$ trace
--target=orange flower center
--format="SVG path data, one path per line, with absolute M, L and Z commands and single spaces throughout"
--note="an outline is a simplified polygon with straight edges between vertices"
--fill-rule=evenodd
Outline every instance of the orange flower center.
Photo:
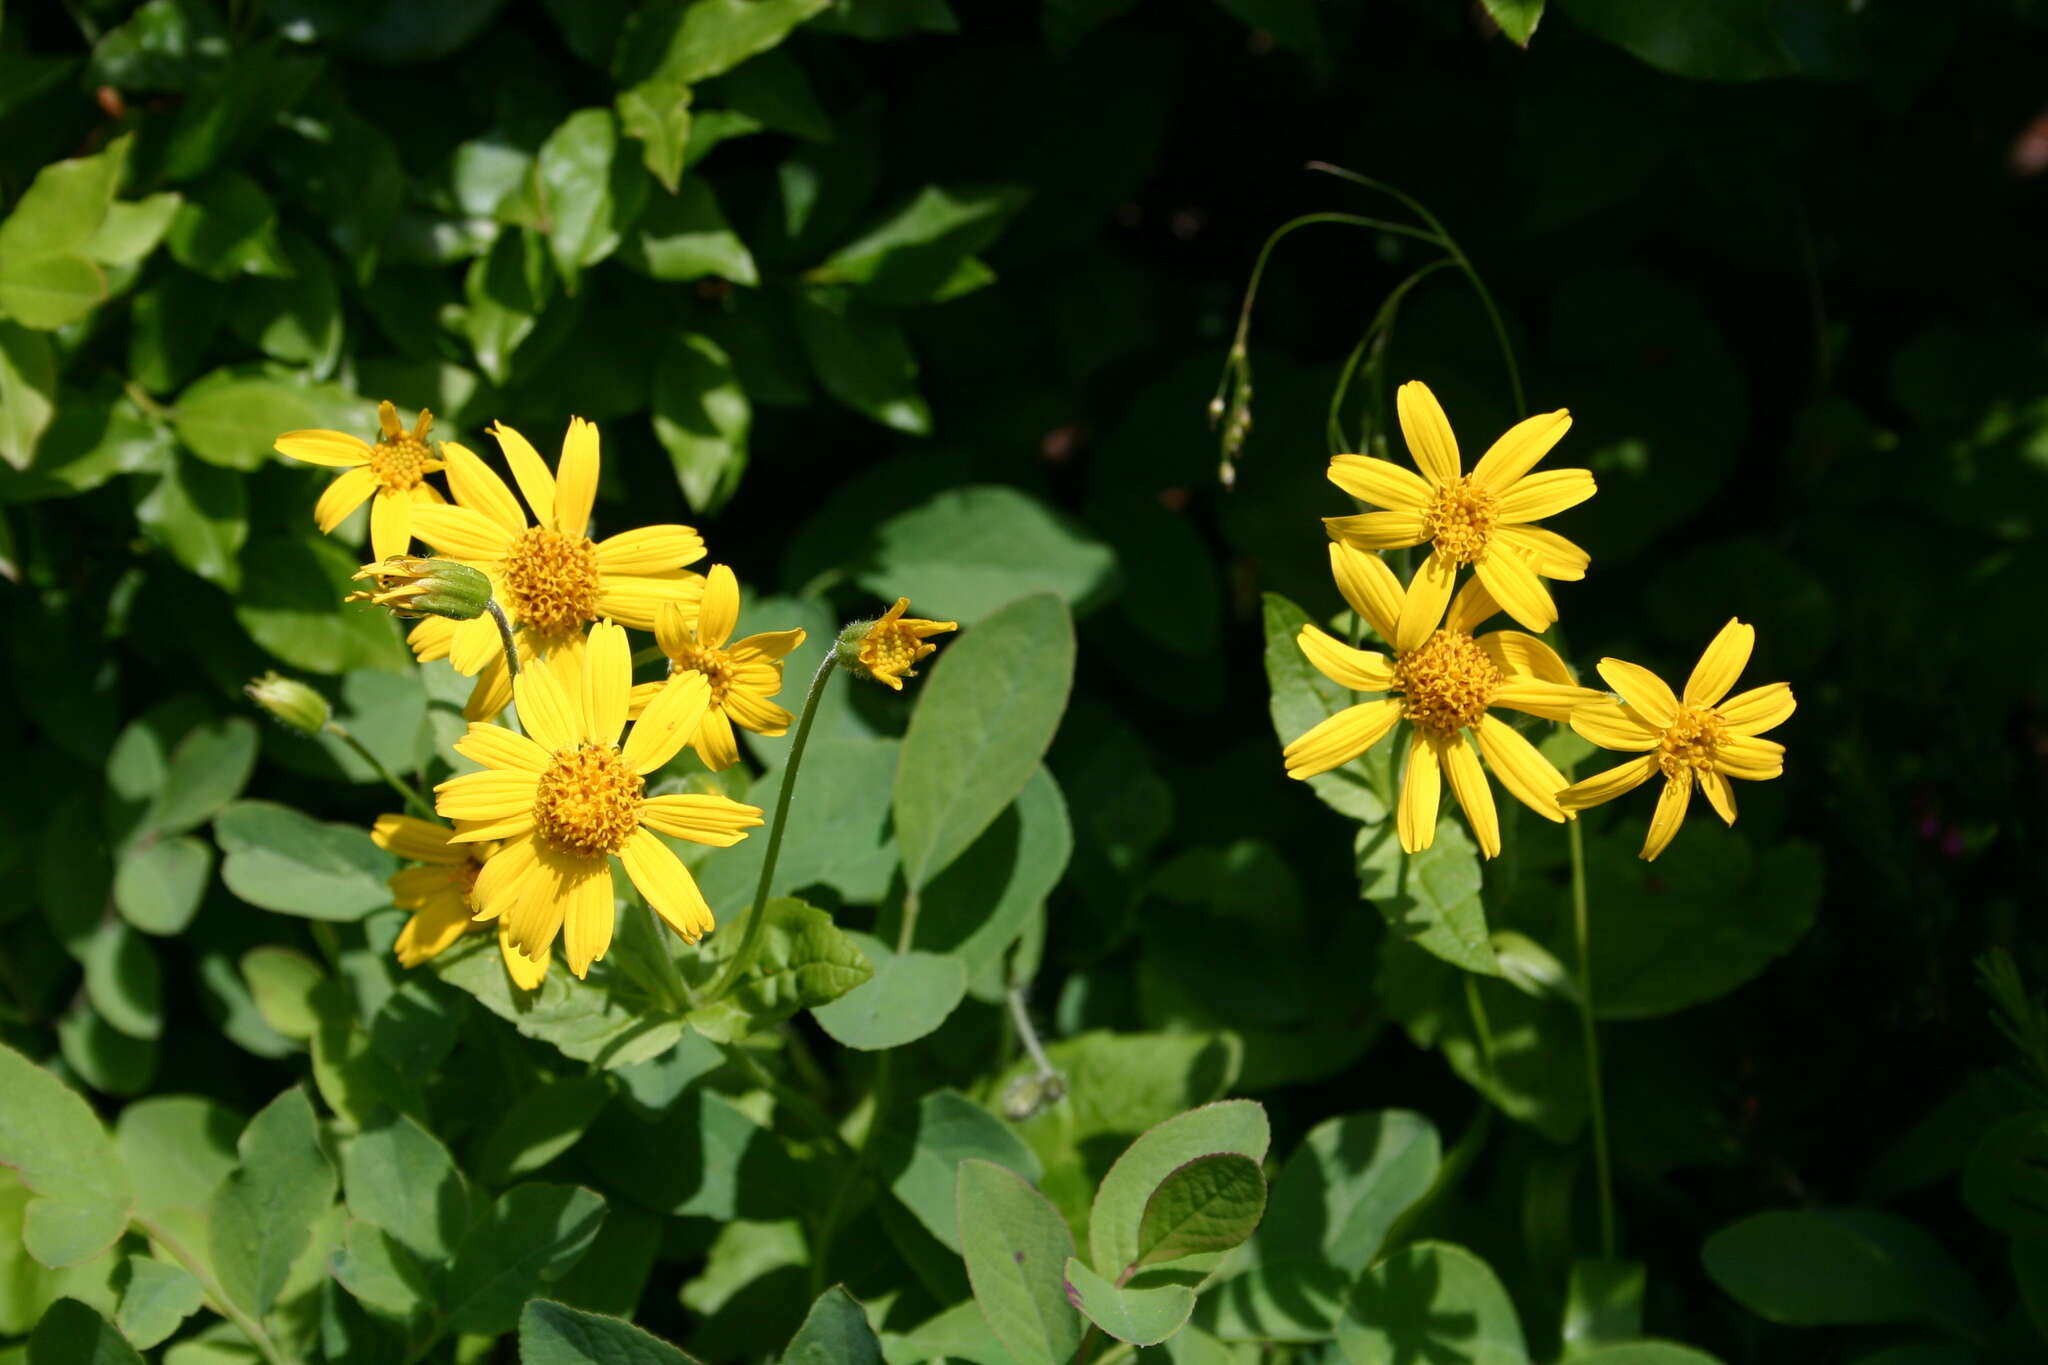
M 598 617 L 598 600 L 603 586 L 594 544 L 587 536 L 569 536 L 543 527 L 529 527 L 516 538 L 504 557 L 501 579 L 514 616 L 522 627 L 547 635 L 567 634 Z
M 1402 694 L 1403 716 L 1417 727 L 1445 737 L 1464 727 L 1476 725 L 1488 709 L 1494 693 L 1503 680 L 1500 669 L 1468 633 L 1439 629 L 1417 648 L 1397 657 L 1393 690 Z
M 638 826 L 638 808 L 644 788 L 644 778 L 626 766 L 616 746 L 588 744 L 556 753 L 539 781 L 534 811 L 537 836 L 558 852 L 585 857 L 599 857 L 619 851 Z
M 394 493 L 407 493 L 421 485 L 427 473 L 443 468 L 441 462 L 433 458 L 425 441 L 413 434 L 402 433 L 396 436 L 387 436 L 370 446 L 368 458 L 369 467 L 387 492 Z
M 1702 772 L 1712 769 L 1721 742 L 1727 731 L 1726 723 L 1713 707 L 1697 707 L 1681 704 L 1673 723 L 1664 730 L 1660 738 L 1657 756 L 1660 769 L 1667 778 L 1677 777 L 1688 770 Z
M 885 619 L 877 622 L 862 641 L 859 648 L 859 661 L 872 675 L 901 677 L 909 674 L 910 666 L 926 655 L 935 652 L 936 647 L 925 642 L 892 620 Z
M 735 669 L 730 655 L 725 649 L 691 646 L 686 646 L 682 654 L 671 659 L 670 666 L 671 676 L 684 672 L 696 672 L 705 675 L 709 682 L 711 704 L 715 709 L 723 707 L 733 682 Z
M 1476 484 L 1468 476 L 1438 490 L 1425 513 L 1425 531 L 1436 550 L 1460 565 L 1472 563 L 1483 554 L 1489 541 L 1495 514 L 1495 497 L 1490 491 Z

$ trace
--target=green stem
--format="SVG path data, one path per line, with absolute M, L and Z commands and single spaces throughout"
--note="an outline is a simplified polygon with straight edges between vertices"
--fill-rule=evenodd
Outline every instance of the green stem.
M 795 781 L 822 693 L 837 665 L 838 652 L 836 643 L 827 653 L 810 684 L 785 763 L 761 874 L 739 947 L 704 999 L 707 1005 L 723 999 L 751 963 L 765 927 L 765 909 L 785 830 Z
M 493 598 L 485 603 L 487 611 L 498 628 L 503 654 L 507 663 L 509 677 L 516 679 L 520 671 L 517 646 L 512 624 L 502 608 Z
M 1578 959 L 1579 1007 L 1587 1073 L 1589 1114 L 1592 1130 L 1598 1193 L 1602 1254 L 1610 1259 L 1616 1255 L 1617 1242 L 1614 1200 L 1591 967 L 1587 885 L 1582 831 L 1579 820 L 1568 821 L 1568 838 L 1571 856 L 1575 943 Z
M 359 740 L 338 722 L 330 720 L 323 726 L 326 731 L 344 742 L 375 771 L 378 775 L 404 802 L 409 809 L 429 820 L 437 818 L 433 807 L 419 790 L 393 773 Z
M 1022 986 L 1012 985 L 1006 992 L 1010 1011 L 1019 1039 L 1033 1063 L 1041 1081 L 1057 1078 L 1058 1074 L 1046 1054 L 1029 1017 Z
M 1327 422 L 1332 454 L 1345 453 L 1341 419 L 1341 409 L 1352 379 L 1367 348 L 1390 333 L 1397 312 L 1407 293 L 1436 271 L 1457 264 L 1452 258 L 1444 257 L 1422 266 L 1408 276 L 1390 292 L 1345 363 L 1330 403 Z M 1371 364 L 1376 373 L 1384 364 L 1382 354 L 1377 353 Z M 1365 433 L 1361 431 L 1361 439 L 1356 448 L 1363 450 Z M 1378 387 L 1375 381 L 1368 389 L 1376 392 Z
M 209 1305 L 239 1328 L 270 1365 L 297 1365 L 296 1360 L 273 1341 L 260 1321 L 236 1305 L 224 1291 L 206 1263 L 189 1251 L 158 1222 L 138 1215 L 134 1219 L 135 1224 L 151 1240 L 167 1252 L 198 1281 Z

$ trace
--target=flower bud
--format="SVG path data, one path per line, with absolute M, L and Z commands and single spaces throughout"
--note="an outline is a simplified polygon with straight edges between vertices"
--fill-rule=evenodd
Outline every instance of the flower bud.
M 475 568 L 447 559 L 391 556 L 377 564 L 362 566 L 352 578 L 373 581 L 374 590 L 349 593 L 344 601 L 365 601 L 390 609 L 397 616 L 408 619 L 430 615 L 465 621 L 482 615 L 493 598 L 489 577 Z
M 329 704 L 323 696 L 305 684 L 270 671 L 250 681 L 243 689 L 253 702 L 286 727 L 307 735 L 317 735 L 325 728 L 330 716 Z

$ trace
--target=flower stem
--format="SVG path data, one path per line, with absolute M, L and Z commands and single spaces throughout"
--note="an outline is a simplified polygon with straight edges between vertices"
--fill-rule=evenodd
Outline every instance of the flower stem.
M 1591 969 L 1587 884 L 1581 824 L 1575 819 L 1567 822 L 1571 858 L 1575 941 L 1578 959 L 1579 1004 L 1587 1075 L 1589 1115 L 1592 1130 L 1598 1192 L 1602 1255 L 1610 1259 L 1616 1255 L 1617 1236 L 1607 1129 Z
M 182 1266 L 199 1282 L 207 1304 L 240 1329 L 264 1360 L 271 1365 L 297 1365 L 295 1359 L 272 1339 L 261 1322 L 238 1306 L 223 1290 L 207 1264 L 179 1242 L 164 1226 L 153 1219 L 137 1216 L 133 1224 Z
M 408 809 L 430 820 L 436 818 L 433 806 L 416 787 L 395 775 L 358 739 L 340 723 L 330 720 L 323 726 L 326 732 L 341 740 L 363 759 L 392 790 L 402 798 Z
M 516 680 L 520 670 L 517 647 L 512 625 L 504 611 L 494 598 L 486 601 L 486 609 L 498 628 L 502 649 L 508 668 L 508 675 Z
M 706 1005 L 723 999 L 751 963 L 765 927 L 765 909 L 786 826 L 794 785 L 822 693 L 837 665 L 838 651 L 836 643 L 828 652 L 811 681 L 784 767 L 760 878 L 738 949 L 705 997 Z

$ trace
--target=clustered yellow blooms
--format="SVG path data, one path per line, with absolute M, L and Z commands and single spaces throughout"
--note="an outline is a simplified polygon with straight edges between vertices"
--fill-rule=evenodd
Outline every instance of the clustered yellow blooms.
M 1448 419 L 1427 386 L 1411 381 L 1398 390 L 1396 414 L 1419 475 L 1386 461 L 1355 454 L 1333 456 L 1328 478 L 1354 497 L 1384 510 L 1326 519 L 1333 577 L 1352 610 L 1392 647 L 1392 657 L 1342 644 L 1312 624 L 1304 627 L 1297 642 L 1313 667 L 1353 692 L 1380 695 L 1338 712 L 1285 747 L 1287 773 L 1305 780 L 1361 757 L 1405 720 L 1411 731 L 1396 809 L 1397 834 L 1404 852 L 1416 853 L 1433 843 L 1443 782 L 1447 780 L 1485 857 L 1500 852 L 1499 822 L 1486 770 L 1527 807 L 1555 822 L 1615 798 L 1661 773 L 1665 780 L 1640 857 L 1654 860 L 1675 835 L 1696 785 L 1727 824 L 1737 817 L 1730 779 L 1763 780 L 1782 774 L 1783 745 L 1756 737 L 1793 714 L 1791 687 L 1779 682 L 1727 697 L 1753 650 L 1754 628 L 1731 619 L 1710 645 L 1679 696 L 1648 670 L 1618 659 L 1602 659 L 1597 670 L 1619 698 L 1577 685 L 1563 661 L 1542 640 L 1518 630 L 1474 631 L 1502 610 L 1531 631 L 1547 630 L 1558 616 L 1544 579 L 1578 581 L 1591 561 L 1582 548 L 1532 523 L 1585 501 L 1597 491 L 1592 474 L 1583 468 L 1531 472 L 1571 426 L 1564 409 L 1526 419 L 1502 435 L 1466 475 Z M 1500 707 L 1568 724 L 1590 743 L 1643 756 L 1574 785 L 1514 727 L 1491 713 Z M 1378 552 L 1425 545 L 1430 549 L 1405 588 Z M 1473 574 L 1454 595 L 1458 570 L 1469 565 Z

